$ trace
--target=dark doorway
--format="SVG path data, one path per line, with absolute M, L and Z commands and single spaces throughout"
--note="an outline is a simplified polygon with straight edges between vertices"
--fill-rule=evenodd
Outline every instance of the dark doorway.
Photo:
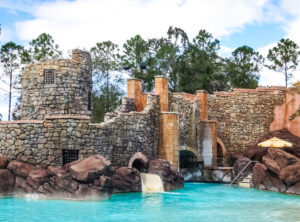
M 180 153 L 180 160 L 179 167 L 180 169 L 187 168 L 193 168 L 197 166 L 198 164 L 197 157 L 194 153 L 187 150 L 181 150 Z
M 223 166 L 225 164 L 224 161 L 224 157 L 222 148 L 221 144 L 217 143 L 217 166 Z
M 146 168 L 145 164 L 142 160 L 138 159 L 135 159 L 132 165 L 132 168 L 135 168 L 141 172 L 145 172 L 147 171 Z

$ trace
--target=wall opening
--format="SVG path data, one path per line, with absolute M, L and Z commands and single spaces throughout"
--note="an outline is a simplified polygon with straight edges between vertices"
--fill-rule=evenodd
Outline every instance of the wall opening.
M 192 152 L 187 150 L 181 150 L 179 154 L 180 154 L 179 168 L 181 169 L 186 168 L 193 168 L 197 166 L 198 164 L 198 159 L 196 155 Z
M 129 161 L 128 167 L 131 168 L 135 168 L 141 172 L 146 172 L 147 170 L 148 161 L 147 157 L 142 154 L 141 152 L 138 152 L 134 154 Z
M 147 168 L 144 162 L 140 159 L 135 159 L 132 164 L 132 168 L 135 168 L 141 172 L 147 172 Z
M 67 164 L 74 161 L 78 160 L 78 158 L 79 150 L 63 150 L 62 156 L 63 158 L 63 165 Z
M 45 69 L 44 72 L 44 83 L 45 85 L 50 84 L 55 84 L 55 70 L 53 69 Z
M 224 144 L 220 138 L 217 138 L 217 166 L 223 166 L 228 165 L 228 162 L 226 158 L 226 153 L 227 155 L 226 149 Z

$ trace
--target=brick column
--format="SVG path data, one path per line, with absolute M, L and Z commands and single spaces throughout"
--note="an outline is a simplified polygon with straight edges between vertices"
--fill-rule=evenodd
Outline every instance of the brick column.
M 160 111 L 168 112 L 169 110 L 169 105 L 168 84 L 168 80 L 166 77 L 162 76 L 156 76 L 155 79 L 155 94 L 160 96 L 159 97 Z
M 135 99 L 135 105 L 136 103 L 137 111 L 139 112 L 143 110 L 144 110 L 145 104 L 145 99 L 147 102 L 147 96 L 142 93 L 142 80 L 137 79 L 133 78 L 131 78 L 127 80 L 127 92 L 128 98 L 132 98 Z
M 203 90 L 198 90 L 197 93 L 197 97 L 200 101 L 201 106 L 200 115 L 201 120 L 206 121 L 204 120 L 208 120 L 208 109 L 207 105 L 208 107 L 207 98 L 207 92 Z
M 170 112 L 162 112 L 160 116 L 160 139 L 159 154 L 159 158 L 161 158 L 169 161 L 173 166 L 177 167 L 180 165 L 178 164 L 179 158 L 179 115 L 178 113 Z

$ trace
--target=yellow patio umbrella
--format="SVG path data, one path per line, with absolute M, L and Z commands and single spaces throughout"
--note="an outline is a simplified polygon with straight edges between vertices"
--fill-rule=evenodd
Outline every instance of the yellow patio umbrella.
M 293 144 L 284 140 L 282 140 L 276 137 L 274 137 L 270 139 L 265 141 L 258 144 L 259 147 L 268 147 L 275 148 L 292 147 L 293 145 Z

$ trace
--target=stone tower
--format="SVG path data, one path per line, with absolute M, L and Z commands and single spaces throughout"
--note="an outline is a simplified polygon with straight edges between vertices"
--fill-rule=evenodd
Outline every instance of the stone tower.
M 38 63 L 31 64 L 26 67 L 22 78 L 22 98 L 21 119 L 26 120 L 42 120 L 45 116 L 62 115 L 91 115 L 92 106 L 91 101 L 92 79 L 91 64 L 92 66 L 91 59 L 89 52 L 76 49 L 72 51 L 72 59 L 67 59 L 49 60 Z

